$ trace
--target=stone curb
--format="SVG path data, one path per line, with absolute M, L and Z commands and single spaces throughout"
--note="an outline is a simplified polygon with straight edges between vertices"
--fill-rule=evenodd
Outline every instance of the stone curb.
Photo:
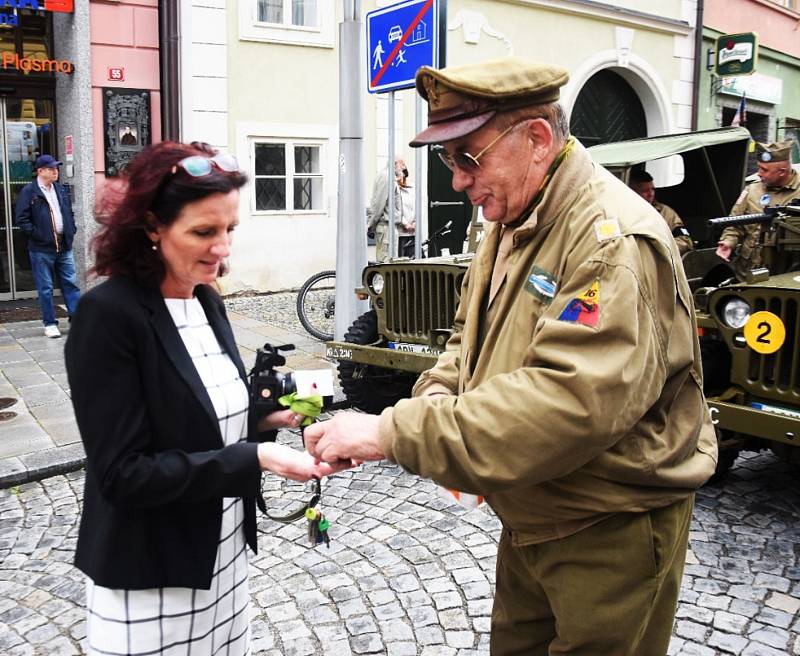
M 81 443 L 44 450 L 11 458 L 0 459 L 0 490 L 15 486 L 37 481 L 54 476 L 73 472 L 83 468 L 85 463 L 85 452 Z M 332 402 L 325 411 L 341 410 L 349 406 L 347 400 L 338 393 Z

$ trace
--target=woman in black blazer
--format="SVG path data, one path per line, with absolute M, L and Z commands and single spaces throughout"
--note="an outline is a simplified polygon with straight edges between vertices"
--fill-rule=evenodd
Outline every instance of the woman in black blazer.
M 245 373 L 221 299 L 212 287 L 229 252 L 232 231 L 238 222 L 238 190 L 246 181 L 232 156 L 216 154 L 203 144 L 185 145 L 165 142 L 147 148 L 126 168 L 121 188 L 109 193 L 99 219 L 102 226 L 95 239 L 95 272 L 110 278 L 84 295 L 73 319 L 65 351 L 72 400 L 87 457 L 84 502 L 75 563 L 87 576 L 87 640 L 90 653 L 136 654 L 180 652 L 249 654 L 249 631 L 246 544 L 256 552 L 256 500 L 260 500 L 260 473 L 267 470 L 295 480 L 309 480 L 344 468 L 315 463 L 310 456 L 269 440 L 280 427 L 297 427 L 303 418 L 286 409 L 260 419 L 257 436 L 247 432 L 248 398 Z

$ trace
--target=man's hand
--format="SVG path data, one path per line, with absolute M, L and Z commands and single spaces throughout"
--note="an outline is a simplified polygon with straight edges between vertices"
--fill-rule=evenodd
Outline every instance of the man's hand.
M 719 242 L 718 247 L 716 251 L 717 256 L 727 261 L 730 261 L 732 250 L 732 248 L 723 242 Z
M 304 436 L 306 447 L 311 455 L 321 461 L 334 464 L 343 461 L 371 461 L 384 459 L 385 455 L 379 440 L 379 416 L 350 412 L 343 412 L 335 415 L 331 420 L 315 423 L 305 429 Z

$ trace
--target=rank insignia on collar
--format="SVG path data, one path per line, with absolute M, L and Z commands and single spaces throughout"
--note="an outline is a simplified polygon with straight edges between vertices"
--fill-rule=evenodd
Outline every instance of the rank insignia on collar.
M 549 305 L 555 296 L 557 287 L 554 275 L 534 265 L 531 270 L 524 284 L 524 289 L 545 305 Z
M 612 217 L 602 219 L 598 220 L 593 224 L 596 236 L 598 242 L 602 242 L 608 240 L 620 237 L 621 233 L 620 227 L 617 219 Z
M 596 327 L 598 323 L 600 309 L 599 300 L 599 279 L 595 279 L 591 286 L 576 298 L 572 299 L 559 316 L 559 320 L 575 323 L 592 327 Z

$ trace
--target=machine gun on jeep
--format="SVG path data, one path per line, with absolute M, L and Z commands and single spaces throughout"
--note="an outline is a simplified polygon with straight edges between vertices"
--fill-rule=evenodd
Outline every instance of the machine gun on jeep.
M 787 460 L 800 460 L 800 313 L 800 203 L 783 206 L 768 208 L 761 214 L 711 219 L 707 224 L 715 230 L 734 225 L 761 225 L 760 245 L 765 266 L 749 271 L 742 282 L 732 277 L 715 286 L 701 287 L 693 292 L 700 337 L 706 396 L 719 441 L 720 453 L 717 477 L 729 469 L 740 451 L 769 449 Z

